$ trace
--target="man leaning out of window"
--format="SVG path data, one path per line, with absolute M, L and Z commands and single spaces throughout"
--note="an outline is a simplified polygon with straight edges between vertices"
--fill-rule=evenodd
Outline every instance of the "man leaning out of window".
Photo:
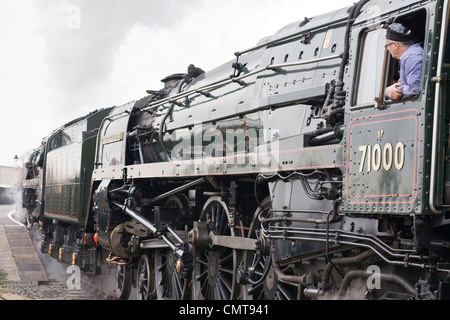
M 394 23 L 388 26 L 386 37 L 386 43 L 385 47 L 390 53 L 393 58 L 399 60 L 400 72 L 400 77 L 398 82 L 386 88 L 385 93 L 386 97 L 395 100 L 405 99 L 413 96 L 419 94 L 423 55 L 423 49 L 419 44 L 415 44 L 410 30 L 399 23 Z

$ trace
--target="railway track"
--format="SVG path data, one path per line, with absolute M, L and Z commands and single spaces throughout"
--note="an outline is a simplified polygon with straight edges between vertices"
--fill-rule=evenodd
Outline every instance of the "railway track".
M 68 290 L 68 295 L 75 300 L 117 300 L 114 294 L 97 285 L 82 277 L 81 282 L 81 290 Z

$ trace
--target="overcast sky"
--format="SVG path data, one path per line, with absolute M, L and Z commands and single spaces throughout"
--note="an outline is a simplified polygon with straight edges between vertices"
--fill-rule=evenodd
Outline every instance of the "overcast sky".
M 157 90 L 163 88 L 160 80 L 170 74 L 186 72 L 188 64 L 193 64 L 207 71 L 232 59 L 234 52 L 249 48 L 266 36 L 270 36 L 289 23 L 352 5 L 355 0 L 172 0 L 0 0 L 0 99 L 2 112 L 0 118 L 0 165 L 15 166 L 14 155 L 22 159 L 28 150 L 38 147 L 42 139 L 54 129 L 93 110 L 123 104 L 143 97 L 148 89 Z

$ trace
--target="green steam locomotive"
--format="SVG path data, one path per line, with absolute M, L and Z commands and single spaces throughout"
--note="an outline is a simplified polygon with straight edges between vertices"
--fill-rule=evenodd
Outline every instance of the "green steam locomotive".
M 208 72 L 191 64 L 186 72 L 165 77 L 163 90 L 149 90 L 144 98 L 121 106 L 96 111 L 56 130 L 42 143 L 40 160 L 28 166 L 34 170 L 40 166 L 42 192 L 31 201 L 39 201 L 39 206 L 30 207 L 42 228 L 42 250 L 63 261 L 77 264 L 84 272 L 96 275 L 105 260 L 116 265 L 116 295 L 127 300 L 134 285 L 140 299 L 167 299 L 252 300 L 344 298 L 348 293 L 364 299 L 450 299 L 450 219 L 449 108 L 446 101 L 449 91 L 447 75 L 450 67 L 447 32 L 449 8 L 448 0 L 362 0 L 352 7 L 292 23 L 248 49 L 236 52 L 233 60 Z M 404 61 L 391 54 L 399 41 L 389 40 L 392 29 L 422 48 L 417 86 L 418 92 L 395 99 L 389 98 L 389 88 L 400 81 Z

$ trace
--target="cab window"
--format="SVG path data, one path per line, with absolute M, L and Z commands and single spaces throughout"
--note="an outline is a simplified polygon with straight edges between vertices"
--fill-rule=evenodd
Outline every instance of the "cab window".
M 413 41 L 415 45 L 420 45 L 423 49 L 424 45 L 425 32 L 426 20 L 426 9 L 422 9 L 407 15 L 399 17 L 393 22 L 400 23 L 410 30 L 413 37 Z M 400 71 L 399 60 L 395 59 L 389 54 L 388 56 L 387 71 L 386 87 L 398 82 L 400 77 Z M 411 99 L 417 98 L 420 93 L 415 96 L 411 97 Z M 420 77 L 423 78 L 423 73 Z M 404 98 L 399 101 L 405 100 Z M 422 62 L 424 61 L 422 56 Z M 422 65 L 423 68 L 423 62 Z
M 384 49 L 386 30 L 384 29 L 376 29 L 374 30 L 369 30 L 363 33 L 362 40 L 362 51 L 360 54 L 359 66 L 357 80 L 356 98 L 355 105 L 374 104 L 374 98 L 379 94 L 381 79 L 383 68 Z
M 358 106 L 369 106 L 386 104 L 395 102 L 385 97 L 385 88 L 399 81 L 400 76 L 399 69 L 399 61 L 393 58 L 385 47 L 386 43 L 386 26 L 380 26 L 376 28 L 366 30 L 362 33 L 360 42 L 361 44 L 358 63 L 356 83 L 353 105 Z M 389 23 L 395 22 L 400 23 L 411 30 L 415 43 L 423 47 L 425 35 L 426 13 L 426 9 L 421 9 L 407 15 L 398 17 Z M 411 99 L 418 98 L 416 96 L 409 98 Z

